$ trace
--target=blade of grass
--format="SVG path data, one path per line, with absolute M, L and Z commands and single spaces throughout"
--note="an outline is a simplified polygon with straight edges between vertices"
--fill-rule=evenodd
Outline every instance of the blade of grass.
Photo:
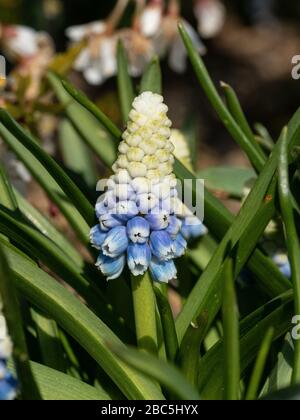
M 3 242 L 3 248 L 11 266 L 15 280 L 15 284 L 20 293 L 33 304 L 52 318 L 85 349 L 113 380 L 128 399 L 163 399 L 162 394 L 154 383 L 119 361 L 107 347 L 106 343 L 111 343 L 119 346 L 123 344 L 112 331 L 69 291 L 30 261 L 19 251 L 9 244 Z
M 82 216 L 91 227 L 94 223 L 95 217 L 93 206 L 88 201 L 84 195 L 77 186 L 67 175 L 64 171 L 56 162 L 53 158 L 49 156 L 23 128 L 4 110 L 0 108 L 0 118 L 1 126 L 3 125 L 8 131 L 12 133 L 19 142 L 44 166 L 66 195 L 76 207 Z
M 92 103 L 84 93 L 74 88 L 69 82 L 65 80 L 61 80 L 62 85 L 69 94 L 72 97 L 80 104 L 85 108 L 86 108 L 95 116 L 97 120 L 101 122 L 106 129 L 116 138 L 120 138 L 121 134 L 119 129 L 96 105 Z
M 89 243 L 89 227 L 84 220 L 78 211 L 73 205 L 53 178 L 49 174 L 45 168 L 1 123 L 0 125 L 0 133 L 3 140 L 14 152 L 25 165 L 29 171 L 53 201 L 59 208 L 68 220 L 82 242 L 86 244 Z
M 130 112 L 135 95 L 133 86 L 131 78 L 128 71 L 128 62 L 125 50 L 123 45 L 121 41 L 119 41 L 118 46 L 117 54 L 118 68 L 118 87 L 119 97 L 123 119 L 123 123 L 126 124 L 128 119 L 128 116 Z
M 33 373 L 30 366 L 28 352 L 23 327 L 19 304 L 15 289 L 13 285 L 13 280 L 10 268 L 1 246 L 0 247 L 0 298 L 3 303 L 3 312 L 6 319 L 9 333 L 13 343 L 13 356 L 16 366 L 18 377 L 21 387 L 21 398 L 24 400 L 40 400 L 41 398 L 39 390 Z
M 266 396 L 261 400 L 272 401 L 288 401 L 286 400 L 299 401 L 300 399 L 300 387 L 299 385 L 297 386 L 292 386 L 274 393 Z
M 0 196 L 1 204 L 6 207 L 12 210 L 16 210 L 18 208 L 18 204 L 14 193 L 11 184 L 8 179 L 4 168 L 2 164 L 0 162 Z
M 275 392 L 279 390 L 287 387 L 290 385 L 292 376 L 293 368 L 294 348 L 292 336 L 289 332 L 285 338 L 284 342 L 280 351 L 277 357 L 277 362 L 275 366 L 272 370 L 265 383 L 262 391 L 260 396 L 262 397 L 272 392 Z
M 43 364 L 50 368 L 54 369 L 61 372 L 66 372 L 66 364 L 64 358 L 63 348 L 60 341 L 58 327 L 55 321 L 50 318 L 35 308 L 31 308 L 31 312 L 35 325 L 37 332 L 37 337 L 42 358 Z
M 260 307 L 253 313 L 241 321 L 240 326 L 240 346 L 241 376 L 243 377 L 251 363 L 255 360 L 261 345 L 261 339 L 266 333 L 270 327 L 274 327 L 275 331 L 273 341 L 285 335 L 291 328 L 291 321 L 293 310 L 292 298 L 292 293 L 288 292 Z M 224 364 L 223 341 L 221 340 L 200 359 L 199 370 L 199 392 L 203 399 L 218 400 L 223 398 L 224 386 L 224 378 L 223 374 L 224 368 Z
M 201 312 L 208 310 L 210 322 L 213 320 L 219 309 L 221 304 L 220 287 L 222 269 L 230 253 L 234 253 L 236 262 L 234 276 L 236 278 L 255 248 L 258 241 L 275 212 L 275 205 L 276 179 L 275 174 L 278 162 L 278 155 L 280 146 L 280 142 L 275 148 L 273 153 L 257 180 L 254 187 L 245 202 L 240 212 L 222 240 L 208 266 L 195 286 L 176 322 L 178 338 L 181 340 L 191 321 Z
M 256 400 L 258 396 L 259 392 L 259 388 L 263 375 L 267 360 L 273 340 L 274 334 L 274 328 L 270 327 L 265 336 L 258 354 L 257 358 L 251 377 L 249 386 L 247 392 L 246 396 L 246 400 Z
M 167 358 L 170 362 L 174 363 L 178 352 L 178 341 L 177 336 L 174 319 L 171 307 L 169 302 L 166 296 L 162 292 L 159 288 L 154 286 L 154 290 L 161 321 L 163 331 L 165 347 Z
M 110 344 L 110 347 L 115 354 L 123 361 L 129 365 L 140 371 L 144 374 L 157 381 L 172 393 L 182 400 L 200 400 L 197 390 L 190 384 L 176 367 L 153 356 L 129 347 L 125 349 Z
M 104 294 L 91 276 L 87 278 L 83 272 L 66 256 L 63 250 L 57 247 L 57 245 L 40 233 L 34 228 L 26 223 L 16 214 L 0 206 L 0 231 L 12 240 L 15 241 L 29 251 L 63 279 L 68 284 L 76 290 L 86 301 L 95 312 L 99 316 L 112 328 L 116 328 L 120 335 L 124 337 L 125 332 L 122 324 L 107 301 Z M 97 272 L 97 282 L 99 276 Z
M 141 81 L 140 92 L 141 93 L 145 92 L 146 91 L 150 91 L 154 93 L 161 94 L 162 90 L 162 78 L 161 69 L 159 63 L 159 59 L 156 55 L 151 61 L 146 69 Z
M 24 198 L 17 190 L 13 189 L 14 194 L 16 198 L 19 209 L 28 221 L 39 230 L 42 234 L 50 239 L 65 252 L 72 261 L 80 270 L 83 269 L 84 261 L 81 255 L 63 234 L 57 230 L 51 222 L 45 217 Z
M 182 341 L 179 354 L 178 361 L 182 371 L 189 383 L 190 383 L 197 387 L 198 383 L 199 365 L 200 352 L 200 348 L 205 337 L 207 329 L 208 314 L 205 312 L 197 318 L 197 320 L 190 325 Z
M 254 144 L 256 143 L 255 137 L 251 128 L 247 120 L 238 98 L 235 92 L 231 86 L 226 83 L 221 82 L 221 87 L 225 95 L 226 103 L 229 110 L 236 122 L 250 141 Z
M 266 127 L 259 123 L 256 123 L 254 126 L 255 129 L 258 134 L 257 140 L 260 145 L 268 152 L 270 153 L 271 152 L 273 148 L 275 143 Z
M 200 83 L 213 107 L 218 114 L 221 120 L 233 138 L 241 147 L 245 152 L 256 171 L 260 172 L 264 165 L 265 161 L 264 155 L 259 147 L 256 143 L 252 143 L 244 133 L 243 131 L 236 122 L 222 100 L 216 89 L 214 84 L 209 75 L 204 63 L 182 23 L 179 23 L 179 31 L 187 50 L 188 54 Z
M 95 162 L 92 158 L 90 151 L 71 123 L 66 119 L 60 123 L 59 130 L 59 143 L 63 161 L 66 167 L 84 180 L 87 186 L 93 189 L 98 179 Z
M 93 387 L 79 380 L 53 369 L 31 361 L 30 365 L 38 384 L 43 400 L 50 401 L 77 401 L 79 400 L 94 401 L 111 400 L 110 396 L 102 389 Z
M 36 316 L 36 321 L 41 321 L 42 324 L 38 331 L 47 330 L 48 334 L 44 334 L 43 337 L 46 337 L 46 340 L 42 340 L 41 334 L 38 334 L 39 341 L 44 359 L 48 362 L 50 362 L 49 366 L 55 368 L 59 370 L 64 371 L 64 365 L 62 360 L 61 353 L 62 348 L 57 337 L 55 337 L 55 331 L 57 330 L 57 326 L 55 322 L 47 318 L 44 318 L 38 314 L 32 308 L 32 310 Z M 8 208 L 15 211 L 18 209 L 18 204 L 16 196 L 10 183 L 6 176 L 6 173 L 0 164 L 0 189 L 4 189 L 8 194 L 0 194 L 1 200 L 1 204 L 4 204 Z M 22 200 L 26 201 L 25 199 Z
M 63 105 L 65 114 L 85 143 L 100 157 L 104 164 L 111 168 L 111 165 L 115 162 L 117 148 L 112 139 L 107 133 L 102 123 L 100 125 L 98 122 L 87 110 L 78 103 L 73 100 L 72 96 L 70 96 L 62 84 L 62 79 L 57 75 L 53 73 L 48 73 L 48 80 L 61 104 Z M 99 109 L 95 104 L 95 108 L 99 110 Z
M 279 192 L 281 208 L 285 229 L 286 240 L 287 244 L 289 259 L 291 266 L 294 294 L 295 314 L 300 314 L 300 244 L 299 240 L 293 212 L 293 207 L 291 199 L 291 193 L 289 183 L 288 160 L 288 151 L 287 130 L 280 148 L 279 173 Z M 292 380 L 292 385 L 300 384 L 300 340 L 295 340 L 294 362 Z
M 224 358 L 224 396 L 225 400 L 239 400 L 240 396 L 240 358 L 239 335 L 238 311 L 234 286 L 233 267 L 233 263 L 230 258 L 224 267 L 224 282 L 223 303 L 222 308 L 224 336 L 223 344 Z

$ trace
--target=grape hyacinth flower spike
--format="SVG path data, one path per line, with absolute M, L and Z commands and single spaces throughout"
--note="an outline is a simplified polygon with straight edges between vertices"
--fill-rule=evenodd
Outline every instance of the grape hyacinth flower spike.
M 118 157 L 112 168 L 114 173 L 105 183 L 105 192 L 100 196 L 96 205 L 96 214 L 100 224 L 92 228 L 90 236 L 92 245 L 99 251 L 97 266 L 108 280 L 119 278 L 126 264 L 134 277 L 144 275 L 149 269 L 154 281 L 166 283 L 177 277 L 174 259 L 181 257 L 185 252 L 187 245 L 186 239 L 197 234 L 205 233 L 202 223 L 188 212 L 181 212 L 184 207 L 177 197 L 177 181 L 173 171 L 174 159 L 173 155 L 174 147 L 170 140 L 171 132 L 171 122 L 167 116 L 168 108 L 163 102 L 163 96 L 149 92 L 144 92 L 134 100 L 126 131 L 122 134 L 123 140 L 120 144 Z

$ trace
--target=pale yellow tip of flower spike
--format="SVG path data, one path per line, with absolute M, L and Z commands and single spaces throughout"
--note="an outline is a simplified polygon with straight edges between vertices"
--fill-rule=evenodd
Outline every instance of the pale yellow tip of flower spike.
M 119 158 L 113 166 L 114 172 L 126 169 L 131 178 L 144 178 L 152 181 L 159 182 L 172 173 L 174 161 L 173 154 L 174 146 L 170 140 L 171 132 L 171 121 L 167 118 L 168 107 L 164 104 L 162 96 L 151 92 L 144 92 L 134 100 L 132 109 L 129 115 L 129 120 L 126 131 L 122 135 L 123 140 L 119 146 Z M 142 188 L 145 189 L 145 184 Z

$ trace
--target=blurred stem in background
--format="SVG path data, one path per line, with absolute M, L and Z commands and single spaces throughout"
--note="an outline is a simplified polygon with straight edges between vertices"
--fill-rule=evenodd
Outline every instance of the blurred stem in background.
M 128 5 L 130 0 L 118 0 L 115 7 L 110 15 L 107 20 L 108 31 L 109 30 L 114 30 L 118 25 L 123 16 L 124 13 Z

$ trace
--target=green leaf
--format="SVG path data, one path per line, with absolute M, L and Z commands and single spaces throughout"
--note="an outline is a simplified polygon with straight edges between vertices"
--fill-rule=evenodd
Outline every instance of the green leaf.
M 77 233 L 80 239 L 85 243 L 89 243 L 89 227 L 78 211 L 70 201 L 57 183 L 40 162 L 18 141 L 16 137 L 12 134 L 0 123 L 0 133 L 3 140 L 14 152 L 18 157 L 22 161 L 33 176 L 53 201 L 60 209 Z
M 63 161 L 66 167 L 84 180 L 87 186 L 94 189 L 97 181 L 97 174 L 95 162 L 92 158 L 90 151 L 84 143 L 78 133 L 73 126 L 68 120 L 64 120 L 60 123 L 59 130 L 59 139 L 60 149 L 63 159 Z
M 128 120 L 128 116 L 131 110 L 133 101 L 135 97 L 134 89 L 131 78 L 128 71 L 128 62 L 125 49 L 121 41 L 119 41 L 118 46 L 117 56 L 118 64 L 118 86 L 119 96 L 121 107 L 123 119 L 123 123 L 126 124 Z
M 62 80 L 61 82 L 63 86 L 68 93 L 72 97 L 85 108 L 88 108 L 93 115 L 95 116 L 98 121 L 102 123 L 105 128 L 117 139 L 120 135 L 120 130 L 116 126 L 95 104 L 91 103 L 88 97 L 82 92 L 78 90 L 71 84 L 67 80 Z
M 285 228 L 286 239 L 289 259 L 291 265 L 293 288 L 294 288 L 295 314 L 300 314 L 300 244 L 294 216 L 293 211 L 293 204 L 291 198 L 292 195 L 290 190 L 289 181 L 288 154 L 288 146 L 287 129 L 280 149 L 279 172 L 279 192 L 281 211 Z M 292 380 L 292 384 L 295 385 L 300 382 L 300 341 L 296 339 L 295 343 L 294 362 Z
M 259 387 L 262 379 L 267 360 L 273 340 L 274 332 L 274 328 L 270 327 L 265 336 L 258 354 L 257 358 L 251 377 L 249 386 L 247 392 L 246 396 L 246 400 L 255 400 L 257 399 Z
M 13 356 L 16 366 L 18 377 L 20 382 L 21 394 L 22 399 L 27 400 L 40 400 L 40 393 L 29 363 L 29 356 L 24 333 L 21 313 L 16 291 L 14 285 L 14 279 L 9 264 L 1 246 L 0 247 L 0 301 L 3 307 L 3 313 L 5 317 L 10 337 L 11 337 L 13 345 Z
M 274 341 L 283 336 L 290 328 L 290 324 L 293 311 L 292 302 L 292 293 L 287 293 L 275 299 L 260 308 L 243 320 L 240 325 L 240 346 L 241 376 L 245 374 L 246 370 L 254 360 L 261 346 L 261 338 L 265 335 L 269 328 L 273 326 L 275 330 L 273 340 Z M 224 365 L 223 344 L 222 340 L 206 353 L 206 355 L 200 360 L 199 371 L 199 390 L 202 398 L 215 400 L 222 399 L 224 387 L 223 376 Z
M 111 344 L 110 347 L 115 354 L 123 361 L 151 378 L 157 381 L 172 393 L 182 400 L 200 400 L 197 390 L 190 384 L 176 367 L 153 356 L 129 347 L 125 349 Z
M 267 396 L 263 398 L 263 400 L 274 401 L 285 401 L 287 400 L 300 401 L 300 387 L 299 385 L 297 386 L 289 387 L 272 394 L 268 395 Z
M 201 346 L 206 334 L 207 328 L 208 314 L 204 313 L 199 316 L 195 322 L 191 323 L 182 341 L 180 348 L 178 360 L 181 369 L 185 376 L 188 381 L 192 384 L 197 387 L 198 382 L 199 366 L 199 358 L 200 350 Z
M 10 182 L 7 177 L 5 170 L 1 162 L 0 163 L 0 190 L 1 204 L 8 208 L 12 210 L 16 210 L 18 208 L 18 204 L 14 193 Z
M 112 327 L 116 328 L 124 337 L 124 327 L 117 318 L 117 316 L 109 305 L 103 293 L 96 282 L 100 280 L 100 273 L 96 275 L 96 281 L 94 280 L 94 276 L 87 276 L 85 272 L 85 266 L 79 267 L 65 254 L 63 249 L 60 248 L 48 238 L 39 232 L 33 227 L 26 223 L 21 219 L 19 214 L 14 213 L 0 206 L 0 231 L 14 241 L 29 251 L 63 279 L 79 293 L 87 302 L 94 311 Z
M 83 269 L 84 261 L 80 253 L 76 250 L 62 233 L 58 231 L 50 221 L 45 217 L 24 198 L 17 190 L 13 189 L 14 194 L 16 198 L 19 209 L 29 222 L 39 230 L 43 235 L 47 237 L 59 247 L 64 251 L 64 252 L 80 270 Z
M 265 162 L 265 157 L 258 145 L 251 142 L 234 119 L 223 102 L 214 85 L 204 64 L 204 63 L 182 23 L 179 23 L 179 31 L 185 45 L 196 74 L 200 83 L 213 107 L 219 116 L 221 120 L 233 138 L 245 152 L 256 171 L 260 172 Z
M 231 86 L 221 81 L 221 86 L 224 92 L 227 106 L 231 114 L 240 128 L 242 129 L 244 133 L 250 141 L 254 144 L 256 143 L 255 137 L 243 111 L 241 105 L 237 96 L 235 92 Z
M 174 363 L 178 352 L 178 341 L 177 336 L 174 319 L 171 307 L 169 302 L 167 298 L 161 291 L 158 287 L 154 287 L 155 294 L 163 331 L 165 347 L 167 358 L 170 361 Z
M 266 127 L 259 123 L 256 123 L 254 126 L 255 129 L 258 134 L 257 141 L 263 148 L 265 150 L 268 152 L 271 152 L 274 146 L 274 141 L 271 136 L 269 132 Z
M 89 225 L 92 226 L 95 218 L 93 206 L 89 202 L 73 181 L 69 178 L 62 168 L 58 165 L 54 159 L 48 155 L 24 129 L 15 121 L 12 118 L 5 110 L 0 109 L 0 118 L 1 126 L 3 125 L 7 130 L 11 132 L 20 143 L 41 163 L 61 188 L 69 199 L 75 205 L 79 212 Z
M 224 266 L 224 282 L 223 303 L 222 307 L 223 323 L 224 336 L 223 340 L 224 364 L 224 396 L 225 400 L 239 400 L 240 392 L 239 388 L 240 382 L 240 357 L 239 338 L 238 311 L 234 286 L 233 269 L 233 264 L 231 258 Z
M 43 363 L 50 368 L 55 369 L 61 372 L 66 372 L 66 364 L 64 358 L 63 348 L 60 341 L 58 328 L 56 322 L 35 308 L 31 308 L 31 314 L 34 321 L 37 333 L 37 337 Z
M 289 332 L 286 337 L 283 345 L 281 350 L 278 355 L 276 364 L 271 373 L 268 377 L 262 391 L 262 396 L 265 396 L 270 393 L 274 393 L 279 390 L 290 386 L 292 377 L 293 369 L 294 347 L 293 339 Z
M 254 171 L 248 168 L 236 167 L 212 167 L 202 170 L 197 173 L 197 177 L 205 180 L 205 184 L 208 189 L 216 191 L 222 191 L 228 194 L 233 197 L 240 198 L 244 198 L 245 187 L 250 180 L 256 179 L 256 175 Z
M 17 250 L 9 244 L 4 243 L 3 247 L 15 276 L 15 284 L 21 294 L 33 304 L 52 318 L 86 350 L 111 378 L 125 395 L 130 399 L 163 399 L 162 394 L 154 383 L 119 361 L 107 347 L 106 343 L 110 343 L 120 346 L 122 343 L 102 321 L 97 317 L 69 291 L 27 259 Z
M 43 400 L 54 401 L 80 401 L 84 400 L 89 401 L 95 401 L 110 400 L 110 397 L 104 390 L 93 387 L 77 379 L 53 369 L 34 362 L 30 362 L 31 367 L 42 395 Z
M 86 143 L 101 159 L 110 169 L 116 158 L 117 147 L 105 130 L 104 127 L 106 127 L 105 123 L 107 123 L 109 127 L 112 127 L 110 120 L 102 113 L 97 106 L 93 104 L 94 108 L 93 109 L 97 115 L 103 117 L 100 124 L 90 113 L 82 103 L 81 105 L 78 98 L 82 99 L 82 97 L 88 99 L 83 95 L 76 91 L 77 101 L 73 100 L 74 89 L 70 84 L 64 81 L 62 85 L 62 79 L 53 73 L 48 73 L 48 79 L 59 100 L 65 109 L 65 114 L 76 129 L 82 138 Z
M 149 64 L 142 78 L 141 82 L 140 93 L 142 93 L 146 91 L 150 91 L 154 93 L 161 94 L 162 92 L 162 77 L 159 59 L 156 55 Z
M 211 323 L 220 308 L 221 302 L 220 290 L 221 282 L 221 276 L 224 264 L 230 255 L 233 254 L 235 261 L 235 271 L 234 276 L 236 278 L 255 248 L 258 241 L 275 212 L 276 172 L 280 148 L 280 142 L 275 148 L 271 157 L 268 161 L 257 180 L 250 194 L 246 200 L 240 212 L 222 240 L 209 264 L 190 294 L 186 303 L 176 322 L 178 336 L 180 341 L 191 321 L 200 313 L 206 310 L 209 311 L 209 317 Z M 274 280 L 260 277 L 259 280 L 270 287 Z M 289 287 L 287 283 L 282 283 L 283 287 Z M 264 199 L 268 196 L 268 200 Z

